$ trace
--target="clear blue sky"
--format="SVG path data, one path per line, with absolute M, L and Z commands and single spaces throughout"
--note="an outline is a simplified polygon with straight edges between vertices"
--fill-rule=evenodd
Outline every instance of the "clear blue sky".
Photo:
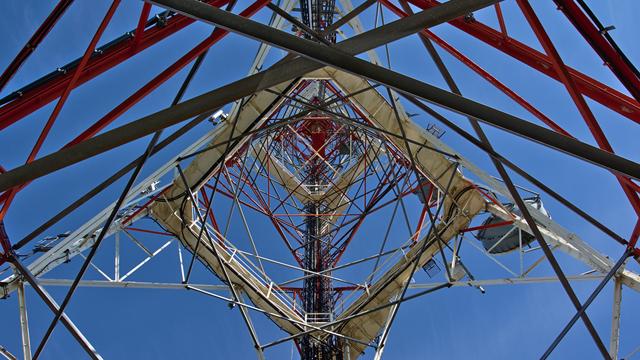
M 402 307 L 385 352 L 387 359 L 489 359 L 538 358 L 572 314 L 572 307 L 559 284 L 488 287 L 485 295 L 471 288 L 450 289 L 407 303 Z M 252 344 L 237 310 L 229 310 L 225 304 L 192 292 L 167 290 L 89 289 L 79 289 L 68 312 L 106 359 L 130 359 L 253 358 Z M 622 235 L 628 237 L 634 224 L 633 212 L 614 178 L 608 172 L 494 129 L 484 127 L 497 149 Z M 210 32 L 210 26 L 197 23 L 74 91 L 40 154 L 46 154 L 56 150 L 181 56 Z M 6 227 L 12 239 L 19 239 L 143 150 L 146 138 L 39 180 L 20 193 L 6 220 Z M 595 143 L 562 86 L 449 26 L 438 26 L 435 31 L 586 143 Z M 2 93 L 1 97 L 81 55 L 111 1 L 77 1 Z M 623 92 L 623 88 L 550 1 L 531 1 L 566 63 Z M 186 99 L 244 76 L 252 60 L 258 43 L 232 34 L 214 47 L 186 95 Z M 54 1 L 4 0 L 1 5 L 3 20 L 0 24 L 0 70 L 5 68 L 51 9 Z M 617 26 L 612 34 L 633 63 L 640 64 L 640 46 L 638 42 L 640 3 L 633 0 L 588 1 L 604 24 Z M 53 107 L 52 103 L 0 133 L 0 164 L 8 169 L 22 164 Z M 447 54 L 442 54 L 466 96 L 535 122 L 529 114 Z M 392 68 L 438 86 L 445 86 L 416 36 L 390 44 Z M 588 101 L 618 154 L 640 161 L 639 126 L 592 101 Z M 622 248 L 552 200 L 542 196 L 554 219 L 614 259 L 618 257 Z M 186 72 L 182 71 L 113 124 L 112 128 L 168 106 Z M 583 326 L 579 322 L 553 355 L 554 359 L 598 359 L 596 349 Z M 621 356 L 640 346 L 636 334 L 640 318 L 634 305 L 640 298 L 630 289 L 623 290 Z M 16 296 L 0 301 L 0 344 L 19 355 L 20 341 Z M 52 229 L 51 235 L 76 228 L 111 201 L 124 185 L 121 181 Z M 142 1 L 123 1 L 100 43 L 104 43 L 135 27 Z M 59 325 L 42 359 L 84 359 L 84 353 L 63 327 Z M 533 47 L 541 49 L 512 0 L 503 3 L 509 34 Z M 178 281 L 174 245 L 171 253 L 160 256 L 137 280 Z M 31 290 L 27 291 L 32 341 L 37 344 L 52 316 Z M 611 289 L 609 285 L 588 312 L 606 344 L 610 329 Z M 210 124 L 204 124 L 148 162 L 142 175 L 146 175 L 210 128 Z M 449 131 L 442 139 L 489 172 L 496 174 L 486 156 Z M 264 317 L 254 316 L 262 341 L 273 340 L 281 336 Z M 476 272 L 487 278 L 504 275 L 490 261 L 478 262 Z M 557 255 L 568 274 L 578 274 L 586 269 L 563 254 Z M 289 359 L 292 349 L 288 343 L 268 351 L 268 359 Z M 476 18 L 492 26 L 498 26 L 492 10 L 476 13 Z M 80 263 L 76 260 L 64 269 L 50 273 L 50 277 L 70 276 Z M 575 283 L 576 292 L 584 299 L 596 283 Z M 114 243 L 106 243 L 97 261 L 107 260 Z M 198 281 L 219 282 L 201 270 L 196 275 Z M 364 13 L 366 28 L 372 27 L 373 8 Z M 451 114 L 451 118 L 466 129 L 470 129 L 465 119 Z M 265 22 L 271 14 L 265 9 L 255 19 Z M 60 300 L 65 289 L 50 288 L 51 293 Z M 545 264 L 535 275 L 542 276 L 552 274 Z M 422 114 L 414 119 L 424 125 L 432 121 Z M 361 238 L 375 234 L 375 227 L 361 233 Z M 366 243 L 356 243 L 353 251 L 366 249 Z M 238 11 L 249 5 L 247 0 L 238 1 Z M 274 50 L 270 62 L 283 54 L 281 50 Z M 430 282 L 423 274 L 418 274 L 415 281 Z M 638 272 L 638 264 L 630 264 L 630 269 Z M 385 21 L 395 17 L 385 12 Z M 514 176 L 520 185 L 530 185 Z M 420 112 L 408 106 L 409 112 Z

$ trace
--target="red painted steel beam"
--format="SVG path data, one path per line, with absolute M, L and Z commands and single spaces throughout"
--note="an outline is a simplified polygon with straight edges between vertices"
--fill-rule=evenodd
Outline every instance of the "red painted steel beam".
M 501 3 L 496 3 L 494 6 L 499 23 L 500 28 L 502 33 L 504 37 L 508 37 L 508 34 L 502 11 L 500 4 Z
M 10 240 L 9 242 L 8 236 L 5 230 L 3 221 L 0 221 L 0 247 L 2 248 L 3 252 L 0 256 L 0 265 L 4 264 L 9 258 L 12 250 L 11 247 Z
M 492 224 L 476 226 L 477 227 L 472 227 L 461 230 L 460 229 L 460 233 L 468 232 L 485 229 L 491 228 L 500 227 L 513 224 L 513 220 L 508 220 L 510 221 L 504 221 Z
M 434 42 L 461 62 L 486 80 L 525 109 L 552 129 L 566 136 L 572 137 L 569 133 L 539 110 L 507 86 L 459 51 L 429 30 L 424 28 L 419 34 L 426 37 Z M 380 0 L 381 3 L 399 17 L 407 17 L 408 14 L 391 3 L 387 0 Z
M 413 236 L 412 235 L 412 240 L 414 244 L 417 243 L 419 238 L 420 238 L 424 224 L 425 219 L 428 211 L 429 206 L 425 203 L 422 210 L 417 224 L 416 229 Z M 431 188 L 430 191 L 431 192 L 433 188 Z
M 558 74 L 554 71 L 551 59 L 544 54 L 510 37 L 506 37 L 501 33 L 482 23 L 472 19 L 466 19 L 458 18 L 449 23 L 457 28 L 533 68 L 550 77 L 560 81 Z M 566 67 L 569 73 L 580 92 L 607 107 L 640 124 L 640 103 L 632 98 L 627 96 L 612 88 L 572 68 Z M 422 9 L 432 8 L 441 4 L 435 0 L 408 0 L 414 5 Z
M 82 133 L 68 143 L 65 147 L 72 146 L 92 137 L 111 123 L 121 115 L 144 98 L 207 50 L 216 43 L 226 36 L 229 32 L 221 28 L 216 28 L 211 35 L 201 42 L 166 69 L 147 83 L 128 98 L 121 103 L 106 115 L 92 125 Z M 251 17 L 266 5 L 270 1 L 264 0 L 259 0 L 252 4 L 240 13 L 240 16 L 247 17 Z
M 121 0 L 114 0 L 108 10 L 86 49 L 78 66 L 73 72 L 73 76 L 62 94 L 44 126 L 31 151 L 26 160 L 27 164 L 34 160 L 42 146 L 73 88 L 80 74 L 86 65 L 98 42 L 107 26 L 110 22 Z M 19 188 L 15 188 L 9 193 L 0 210 L 0 221 L 4 218 Z
M 630 239 L 628 246 L 629 249 L 634 249 L 634 255 L 636 256 L 640 256 L 640 250 L 635 248 L 637 242 L 640 237 L 640 219 L 638 219 L 635 226 L 631 236 Z
M 143 5 L 139 19 L 134 35 L 134 46 L 136 48 L 142 37 L 142 34 L 146 26 L 148 18 L 152 5 L 146 1 Z
M 206 191 L 204 187 L 203 186 L 200 190 L 201 194 L 202 194 L 203 204 L 208 210 L 209 216 L 208 215 L 209 220 L 216 231 L 220 232 L 220 229 L 211 205 L 210 205 Z
M 428 30 L 421 31 L 421 34 L 429 38 L 495 86 L 535 116 L 553 129 L 567 136 L 573 137 L 563 129 L 518 95 L 496 79 L 472 61 L 463 55 L 453 47 Z M 572 83 L 572 88 L 571 92 L 573 100 L 577 102 L 581 114 L 586 120 L 589 127 L 601 148 L 613 153 L 612 149 L 594 117 L 574 82 L 568 67 L 562 63 L 562 69 L 558 65 L 559 55 L 550 52 L 546 50 L 550 57 L 552 66 L 558 77 L 563 84 Z M 618 177 L 624 191 L 637 213 L 640 212 L 640 200 L 636 194 L 637 186 L 627 178 Z M 383 4 L 398 16 L 408 16 L 404 12 L 386 0 L 381 0 Z M 542 35 L 538 31 L 537 35 Z M 545 44 L 550 44 L 550 41 Z
M 111 123 L 121 115 L 174 75 L 205 51 L 228 34 L 228 31 L 218 28 L 213 31 L 211 35 L 204 40 L 173 64 L 150 81 L 132 95 L 70 142 L 64 146 L 67 147 L 81 142 L 92 137 Z M 0 211 L 0 220 L 5 215 L 9 205 L 16 193 L 28 184 L 24 184 L 10 192 L 6 192 L 0 195 L 0 203 L 5 203 Z M 261 0 L 252 4 L 239 15 L 243 16 L 250 17 L 266 5 L 268 0 Z M 75 87 L 73 81 L 79 82 L 80 76 L 76 78 L 71 78 L 72 82 L 67 83 L 67 89 L 71 89 Z M 227 2 L 227 0 L 215 0 L 221 5 Z
M 630 238 L 629 244 L 627 245 L 628 249 L 632 249 L 634 258 L 639 262 L 640 262 L 640 249 L 636 248 L 636 245 L 640 236 L 640 217 L 637 221 Z
M 0 245 L 3 249 L 4 255 L 8 255 L 9 254 L 11 250 L 11 246 L 9 241 L 8 236 L 5 230 L 3 221 L 0 221 Z
M 21 50 L 14 59 L 0 76 L 0 91 L 2 90 L 37 47 L 51 30 L 67 9 L 72 4 L 73 0 L 60 0 L 53 10 L 40 26 Z
M 574 137 L 508 87 L 502 83 L 452 46 L 437 36 L 427 29 L 425 29 L 418 34 L 421 36 L 426 36 L 493 85 L 547 125 L 552 129 L 569 137 Z M 563 83 L 566 85 L 568 80 L 572 85 L 570 92 L 574 100 L 580 103 L 579 108 L 580 112 L 587 121 L 596 139 L 600 139 L 601 148 L 613 153 L 612 149 L 593 115 L 589 109 L 581 94 L 578 93 L 575 86 L 566 70 L 566 66 L 561 64 L 563 68 L 557 67 L 559 56 L 555 51 L 551 57 L 556 70 L 563 72 L 560 76 Z M 627 196 L 637 213 L 640 209 L 640 201 L 637 196 L 638 186 L 628 178 L 618 177 Z M 394 5 L 387 0 L 380 0 L 381 3 L 398 16 L 403 17 L 409 16 L 405 12 Z M 547 46 L 551 44 L 549 39 Z
M 110 47 L 100 54 L 96 53 L 91 57 L 84 70 L 78 79 L 75 87 L 79 86 L 157 43 L 194 22 L 195 20 L 181 15 L 177 15 L 167 20 L 164 26 L 157 25 L 144 31 L 136 44 L 134 37 L 124 40 Z M 49 103 L 60 96 L 71 79 L 72 75 L 71 69 L 64 69 L 67 71 L 54 76 L 52 78 L 25 91 L 17 98 L 0 107 L 0 131 Z M 208 3 L 214 6 L 221 6 L 229 2 L 226 0 L 213 0 Z
M 86 49 L 78 66 L 73 72 L 73 74 L 69 82 L 63 92 L 43 129 L 32 150 L 27 159 L 27 163 L 31 162 L 35 158 L 50 130 L 67 100 L 77 81 L 81 73 L 85 67 L 98 42 L 107 26 L 112 18 L 121 0 L 114 0 L 108 10 L 99 26 Z
M 573 0 L 554 0 L 558 7 L 566 16 L 605 63 L 635 99 L 640 102 L 640 80 L 637 75 L 627 62 L 625 62 L 621 55 L 603 35 L 586 15 L 577 5 Z
M 524 0 L 516 0 L 519 6 L 524 15 L 545 51 L 552 61 L 552 66 L 557 75 L 563 83 L 600 148 L 614 154 L 613 149 L 583 96 L 579 91 L 574 81 L 547 33 L 528 1 Z M 631 204 L 635 210 L 636 214 L 640 215 L 640 200 L 637 193 L 631 187 L 628 183 L 630 180 L 616 174 L 614 174 L 621 185 Z

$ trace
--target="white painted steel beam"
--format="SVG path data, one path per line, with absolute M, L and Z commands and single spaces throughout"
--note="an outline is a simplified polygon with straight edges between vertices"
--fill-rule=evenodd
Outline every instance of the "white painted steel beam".
M 609 351 L 612 360 L 617 360 L 619 355 L 620 324 L 621 311 L 622 291 L 622 280 L 618 275 L 614 282 L 613 302 L 612 309 L 612 321 L 610 342 Z
M 29 327 L 24 287 L 24 283 L 20 282 L 17 292 L 18 294 L 18 300 L 20 320 L 21 335 L 23 355 L 24 360 L 31 360 L 32 356 L 30 340 Z

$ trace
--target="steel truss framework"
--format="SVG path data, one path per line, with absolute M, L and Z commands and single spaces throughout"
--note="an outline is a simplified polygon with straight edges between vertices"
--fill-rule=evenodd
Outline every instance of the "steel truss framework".
M 155 0 L 144 2 L 136 28 L 102 47 L 96 47 L 121 2 L 113 1 L 81 58 L 0 99 L 0 130 L 5 130 L 52 101 L 56 104 L 23 166 L 7 170 L 0 166 L 0 263 L 11 265 L 0 289 L 5 297 L 15 292 L 18 297 L 23 358 L 38 359 L 60 321 L 94 360 L 102 357 L 65 312 L 77 287 L 188 289 L 238 307 L 258 358 L 269 357 L 268 349 L 286 342 L 294 343 L 302 359 L 354 359 L 369 351 L 381 359 L 398 311 L 404 302 L 451 287 L 469 286 L 483 292 L 486 286 L 559 282 L 575 308 L 575 314 L 541 356 L 547 358 L 576 322 L 583 322 L 603 358 L 618 358 L 622 285 L 640 292 L 640 276 L 624 267 L 630 258 L 639 259 L 640 219 L 629 236 L 619 235 L 496 151 L 479 123 L 485 123 L 589 162 L 612 172 L 636 214 L 640 216 L 640 165 L 617 155 L 587 102 L 587 97 L 636 123 L 640 122 L 640 75 L 582 0 L 554 0 L 558 7 L 630 94 L 626 95 L 566 65 L 528 1 L 514 0 L 545 52 L 538 51 L 509 36 L 499 0 L 453 0 L 442 4 L 434 0 L 366 1 L 354 8 L 349 0 L 284 1 L 279 4 L 258 0 L 234 15 L 235 1 Z M 55 153 L 38 156 L 72 90 L 197 21 L 215 26 L 209 36 Z M 144 153 L 21 240 L 10 238 L 2 222 L 19 192 L 36 179 L 149 134 L 154 134 Z M 583 143 L 524 98 L 428 28 L 445 22 L 564 85 L 598 146 Z M 181 99 L 211 47 L 231 32 L 262 42 L 247 77 L 189 100 Z M 620 244 L 620 257 L 613 261 L 524 200 L 529 191 L 515 185 L 506 168 L 521 176 L 554 199 Z M 416 33 L 448 85 L 448 92 L 391 70 L 388 48 L 386 68 L 373 49 Z M 539 126 L 464 97 L 435 45 L 486 80 L 545 125 Z M 494 178 L 412 120 L 400 101 L 402 97 L 489 155 L 501 179 Z M 76 230 L 28 247 L 31 242 L 87 201 L 127 174 L 128 182 L 116 201 Z M 169 108 L 105 132 L 110 124 L 190 63 L 191 68 Z M 147 159 L 206 119 L 214 123 L 214 128 L 141 182 L 137 178 Z M 1 91 L 74 1 L 61 0 L 0 77 Z M 612 330 L 608 347 L 585 311 L 609 281 L 614 284 Z M 36 343 L 30 340 L 24 285 L 29 285 L 55 315 L 43 338 Z M 153 266 L 156 255 L 172 251 L 176 256 L 176 282 L 134 280 L 141 268 Z M 385 224 L 365 255 L 348 250 L 364 227 Z M 257 313 L 268 317 L 285 335 L 269 340 L 256 332 L 251 315 Z M 491 248 L 483 248 L 475 238 L 479 231 L 498 227 L 511 227 Z M 555 255 L 560 250 L 588 267 L 584 274 L 566 275 Z M 82 265 L 74 279 L 50 278 L 44 275 L 74 259 Z M 466 115 L 476 135 L 468 133 L 427 102 Z M 499 30 L 477 21 L 472 13 L 493 6 Z M 578 299 L 571 284 L 579 280 L 598 283 L 587 300 Z M 511 255 L 496 256 L 493 250 L 515 232 L 518 241 Z M 268 69 L 261 70 L 272 45 L 290 53 Z M 365 32 L 359 15 L 376 5 L 375 29 Z M 109 270 L 94 256 L 109 243 L 114 250 Z M 424 283 L 411 282 L 423 268 L 426 274 L 440 268 L 439 281 Z M 49 285 L 70 288 L 60 305 L 45 291 Z M 195 283 L 191 276 L 201 267 L 216 275 L 211 283 Z M 249 19 L 265 7 L 274 12 L 268 26 Z M 190 120 L 160 142 L 163 128 Z M 145 256 L 128 268 L 121 259 L 135 257 L 134 250 Z M 531 275 L 548 262 L 554 275 Z M 485 276 L 485 266 L 497 268 L 501 275 Z M 384 24 L 384 12 L 396 15 L 400 19 Z M 10 350 L 0 346 L 0 355 L 14 359 Z M 152 3 L 167 10 L 152 16 Z M 483 221 L 487 214 L 500 221 L 491 225 Z M 342 41 L 347 25 L 355 35 Z M 294 35 L 281 30 L 293 24 Z M 219 109 L 233 103 L 228 115 Z M 27 261 L 22 255 L 27 248 L 32 254 Z M 355 56 L 366 52 L 369 62 Z

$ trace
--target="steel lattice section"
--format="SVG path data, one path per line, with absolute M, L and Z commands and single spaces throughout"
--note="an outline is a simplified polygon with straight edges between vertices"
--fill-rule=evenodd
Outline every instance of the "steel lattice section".
M 7 132 L 48 103 L 56 102 L 23 165 L 8 169 L 0 166 L 0 230 L 2 295 L 18 295 L 22 349 L 26 360 L 32 358 L 24 285 L 28 284 L 54 315 L 32 357 L 39 359 L 58 323 L 62 323 L 91 359 L 102 357 L 68 314 L 68 306 L 78 286 L 186 289 L 223 301 L 237 309 L 260 360 L 276 345 L 290 342 L 304 360 L 355 359 L 367 353 L 377 360 L 383 356 L 400 308 L 406 302 L 445 289 L 464 286 L 485 293 L 487 285 L 558 281 L 573 307 L 572 317 L 541 355 L 548 358 L 576 323 L 583 323 L 602 358 L 617 358 L 619 352 L 621 285 L 640 292 L 640 277 L 628 261 L 640 257 L 636 244 L 640 235 L 640 164 L 621 155 L 610 131 L 599 124 L 594 102 L 634 124 L 640 122 L 640 75 L 594 12 L 581 0 L 555 0 L 559 13 L 621 84 L 620 91 L 568 65 L 558 51 L 562 44 L 553 40 L 529 0 L 511 1 L 537 42 L 534 46 L 511 35 L 503 3 L 493 0 L 396 0 L 364 1 L 355 8 L 349 0 L 285 0 L 277 4 L 259 0 L 235 11 L 236 1 L 152 0 L 143 3 L 135 28 L 111 41 L 101 39 L 121 3 L 113 0 L 81 57 L 16 90 L 11 80 L 74 3 L 61 0 L 0 76 L 0 90 L 7 89 L 0 102 L 0 130 Z M 487 125 L 565 153 L 605 170 L 618 184 L 634 213 L 635 225 L 628 236 L 621 235 L 497 151 L 484 129 Z M 213 27 L 209 35 L 80 133 L 59 150 L 45 156 L 39 153 L 73 90 L 179 33 L 188 31 L 196 24 Z M 37 179 L 152 134 L 142 154 L 20 240 L 11 236 L 10 206 Z M 543 78 L 555 79 L 568 96 L 592 138 L 580 139 L 569 131 L 573 126 L 554 118 L 480 64 L 433 28 L 447 24 Z M 258 40 L 261 44 L 247 76 L 190 99 L 182 99 L 210 49 L 230 34 Z M 467 97 L 439 50 L 443 50 L 545 126 L 542 126 Z M 416 34 L 446 85 L 447 91 L 393 69 L 389 44 Z M 553 220 L 542 204 L 549 197 L 615 241 L 619 252 L 610 256 Z M 169 107 L 115 128 L 112 123 L 191 63 L 190 69 Z M 78 228 L 34 242 L 85 203 L 125 176 L 125 189 L 111 194 L 117 200 Z M 404 106 L 423 112 L 488 156 L 495 170 L 485 171 L 440 138 L 444 132 L 433 124 L 422 126 Z M 174 283 L 136 281 L 139 272 L 175 245 L 181 281 Z M 614 284 L 612 332 L 609 347 L 586 311 L 610 281 Z M 209 126 L 203 135 L 143 180 L 138 177 L 150 158 L 193 129 L 200 129 Z M 257 332 L 251 313 L 261 314 L 279 332 L 266 338 Z M 113 274 L 99 263 L 106 242 L 115 245 Z M 81 269 L 66 279 L 46 278 L 69 262 L 79 263 Z M 584 300 L 577 295 L 573 285 L 582 279 L 599 281 Z M 64 300 L 56 302 L 43 286 L 68 286 Z M 474 134 L 467 131 L 442 108 L 465 116 Z M 589 270 L 577 275 L 567 272 L 567 257 Z M 485 279 L 491 272 L 479 257 L 506 274 L 500 279 Z M 273 63 L 266 59 L 272 45 L 286 52 Z M 216 279 L 214 284 L 195 281 L 202 268 Z M 511 170 L 543 193 L 517 185 Z M 256 13 L 272 10 L 268 26 L 256 21 Z M 123 261 L 133 254 L 128 245 L 145 256 L 132 265 Z M 366 31 L 361 18 L 374 13 L 373 29 Z M 163 138 L 163 129 L 185 122 L 179 129 Z M 495 16 L 495 28 L 477 19 Z M 440 280 L 423 284 L 415 281 L 425 276 Z M 11 352 L 0 345 L 0 354 L 11 359 Z M 387 61 L 381 61 L 375 50 L 383 50 Z

